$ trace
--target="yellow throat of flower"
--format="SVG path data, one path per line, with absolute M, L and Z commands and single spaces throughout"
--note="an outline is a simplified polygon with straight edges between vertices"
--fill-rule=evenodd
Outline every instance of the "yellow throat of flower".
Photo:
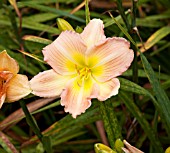
M 82 86 L 89 78 L 90 80 L 91 74 L 91 69 L 86 66 L 87 67 L 80 68 L 82 69 L 77 70 L 78 76 L 78 81 L 77 82 L 79 86 Z
M 89 77 L 91 73 L 91 70 L 87 67 L 83 67 L 85 68 L 82 68 L 79 72 L 80 79 L 85 80 L 87 80 Z

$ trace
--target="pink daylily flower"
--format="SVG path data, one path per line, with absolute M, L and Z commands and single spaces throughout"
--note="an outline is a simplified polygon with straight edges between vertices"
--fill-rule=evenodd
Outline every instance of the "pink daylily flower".
M 31 93 L 31 90 L 29 82 L 27 76 L 19 74 L 17 74 L 19 71 L 19 67 L 16 61 L 8 55 L 6 51 L 2 51 L 1 53 L 0 51 L 0 108 L 1 108 L 4 102 L 12 102 L 17 101 L 22 98 L 26 96 L 30 93 Z
M 104 101 L 110 97 L 117 94 L 120 87 L 119 81 L 116 77 L 120 75 L 127 70 L 133 60 L 134 54 L 130 48 L 129 42 L 123 38 L 114 37 L 110 38 L 106 38 L 104 34 L 104 27 L 103 22 L 99 19 L 92 19 L 81 34 L 77 33 L 73 31 L 66 31 L 62 32 L 59 36 L 54 42 L 47 46 L 43 49 L 44 59 L 52 68 L 51 70 L 44 71 L 33 77 L 31 81 L 30 80 L 32 90 L 35 95 L 43 97 L 54 97 L 60 95 L 61 99 L 61 105 L 65 107 L 65 112 L 69 112 L 75 119 L 77 115 L 85 112 L 86 109 L 90 107 L 92 98 L 96 98 L 101 101 Z

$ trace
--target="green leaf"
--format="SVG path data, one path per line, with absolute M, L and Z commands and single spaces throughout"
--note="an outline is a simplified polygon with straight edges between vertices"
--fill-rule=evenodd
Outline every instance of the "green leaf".
M 120 29 L 131 42 L 135 47 L 136 45 L 136 43 L 135 42 L 129 34 L 126 29 L 122 27 L 120 23 L 115 19 L 117 18 L 114 18 L 110 13 L 112 20 L 113 18 L 113 20 L 117 25 Z
M 61 134 L 60 135 L 61 137 L 56 137 L 56 135 L 54 136 L 52 136 L 52 144 L 55 145 L 55 146 L 68 141 L 69 140 L 74 139 L 72 138 L 77 138 L 81 136 L 86 134 L 88 132 L 79 127 L 78 129 L 75 125 L 74 127 L 69 127 L 69 129 L 67 129 L 63 130 L 59 133 L 62 133 L 62 137 Z
M 52 125 L 44 132 L 43 131 L 43 135 L 52 137 L 51 138 L 52 144 L 52 146 L 60 144 L 68 140 L 79 136 L 84 134 L 86 132 L 83 130 L 84 131 L 80 130 L 81 128 L 90 123 L 92 123 L 96 121 L 101 119 L 101 117 L 99 114 L 99 109 L 95 106 L 91 106 L 85 113 L 80 116 L 79 116 L 75 119 L 73 119 L 71 115 L 68 115 L 60 120 L 56 122 Z M 34 141 L 35 141 L 35 138 L 31 139 L 30 138 L 29 142 Z
M 140 48 L 141 52 L 143 52 L 147 50 L 153 46 L 163 38 L 167 36 L 169 33 L 170 35 L 170 26 L 165 26 L 167 27 L 162 27 L 162 28 L 158 30 L 153 34 L 149 37 L 145 44 L 144 43 L 145 49 L 144 47 Z
M 161 112 L 158 112 L 162 114 L 164 118 L 163 119 L 166 123 L 166 127 L 169 127 L 167 128 L 166 129 L 168 134 L 170 137 L 170 110 L 169 112 L 170 105 L 170 101 L 164 90 L 162 88 L 152 68 L 145 56 L 141 53 L 140 52 L 140 56 L 146 73 L 150 83 L 151 83 L 153 90 L 157 99 L 158 105 L 159 107 Z
M 145 19 L 137 18 L 136 21 L 136 25 L 142 27 L 146 27 L 155 28 L 164 26 L 164 23 L 160 21 L 158 21 L 147 19 L 143 18 Z
M 167 74 L 163 73 L 155 72 L 156 76 L 159 77 L 160 80 L 166 80 L 170 79 L 170 76 Z M 147 76 L 144 70 L 140 69 L 138 69 L 138 77 L 144 78 L 148 77 Z M 132 76 L 133 74 L 131 69 L 128 70 L 121 75 L 123 76 Z
M 165 127 L 167 131 L 168 134 L 169 131 L 169 127 L 166 123 L 165 119 L 164 115 L 165 116 L 161 107 L 160 108 L 160 104 L 154 97 L 151 93 L 142 87 L 128 80 L 121 78 L 119 78 L 121 84 L 121 88 L 122 90 L 134 93 L 141 95 L 141 94 L 149 97 L 152 101 L 158 111 L 159 112 L 163 122 L 165 123 Z M 168 81 L 166 85 L 168 84 L 169 86 L 169 82 Z
M 40 0 L 42 1 L 38 0 L 33 0 L 31 1 L 27 1 L 17 2 L 18 7 L 21 8 L 26 6 L 27 3 L 28 5 L 28 3 L 33 5 L 34 4 L 44 4 L 48 5 L 46 4 L 56 3 L 56 0 Z M 57 0 L 57 2 L 60 2 L 62 0 Z
M 22 25 L 25 29 L 26 28 L 40 31 L 43 32 L 41 31 L 46 32 L 47 32 L 55 34 L 59 34 L 60 33 L 59 29 L 54 27 L 39 23 L 36 22 L 32 22 L 28 20 L 26 21 L 24 21 Z
M 24 22 L 23 20 L 22 27 L 25 28 L 26 28 L 39 31 L 43 32 L 41 31 L 48 32 L 54 34 L 58 34 L 60 33 L 59 29 L 55 28 L 51 26 L 46 25 L 41 23 L 38 23 L 34 21 L 34 22 L 29 20 L 25 20 Z M 11 25 L 10 21 L 6 18 L 1 18 L 0 16 L 0 24 L 3 25 L 7 26 L 11 26 Z M 17 23 L 19 24 L 18 20 Z
M 114 148 L 114 144 L 116 140 L 117 139 L 122 138 L 121 129 L 115 113 L 114 110 L 112 98 L 110 99 L 109 99 L 103 102 L 99 102 L 100 112 L 103 119 L 105 130 L 106 130 L 109 142 L 112 149 Z
M 138 94 L 141 95 L 139 94 L 151 97 L 151 95 L 147 90 L 136 84 L 128 80 L 121 78 L 119 78 L 121 86 L 120 87 L 121 89 L 127 91 Z
M 23 22 L 27 21 L 27 20 L 33 23 L 36 22 L 46 22 L 46 21 L 54 19 L 58 17 L 58 15 L 53 13 L 47 13 L 49 12 L 45 13 L 41 13 L 33 15 L 27 16 L 29 17 L 24 17 L 22 18 Z
M 58 1 L 54 0 L 40 0 L 42 1 L 38 0 L 33 0 L 31 1 L 27 1 L 17 2 L 18 7 L 20 8 L 24 7 L 28 4 L 32 5 L 37 4 L 45 4 L 45 5 L 58 2 L 59 3 L 64 3 L 68 4 L 69 2 L 69 0 L 65 1 L 67 0 L 56 0 Z M 76 0 L 72 0 L 73 2 Z
M 139 6 L 150 1 L 151 0 L 139 0 L 138 2 L 138 6 Z
M 153 146 L 159 153 L 163 153 L 164 152 L 161 145 L 159 140 L 155 132 L 154 131 L 150 126 L 150 125 L 147 121 L 142 114 L 139 109 L 132 100 L 129 99 L 129 98 L 124 92 L 120 91 L 118 97 L 119 95 L 120 100 L 121 99 L 128 109 L 138 121 L 145 132 L 150 140 Z
M 57 14 L 61 16 L 66 16 L 70 18 L 78 21 L 84 23 L 85 21 L 83 19 L 76 16 L 68 13 L 64 11 L 63 11 L 50 7 L 37 4 L 33 4 L 27 3 L 25 1 L 25 6 L 26 6 L 36 9 L 47 12 L 49 12 Z
M 48 150 L 48 153 L 52 153 L 53 152 L 52 149 L 51 140 L 49 136 L 43 136 L 42 138 L 42 142 L 45 149 Z
M 105 26 L 105 28 L 114 24 L 115 24 L 115 21 L 113 20 L 108 19 L 106 20 L 105 21 L 104 28 Z M 121 16 L 122 15 L 117 15 L 119 16 L 115 17 L 115 20 L 118 22 L 123 22 Z M 127 14 L 129 12 L 127 11 L 124 13 Z
M 52 149 L 48 149 L 51 147 L 51 143 L 50 140 L 48 140 L 50 138 L 46 137 L 44 139 L 44 137 L 41 132 L 36 121 L 32 115 L 30 113 L 25 103 L 21 101 L 20 100 L 20 104 L 23 111 L 26 117 L 26 120 L 28 124 L 33 131 L 37 136 L 42 143 L 44 148 L 45 149 L 47 153 L 52 153 Z M 48 145 L 47 142 L 47 140 L 48 141 Z
M 145 56 L 139 51 L 140 52 L 140 56 L 146 73 L 149 80 L 153 88 L 154 93 L 157 98 L 157 101 L 153 101 L 156 103 L 154 103 L 159 110 L 158 110 L 160 114 L 162 117 L 162 119 L 166 125 L 166 130 L 168 135 L 170 135 L 170 111 L 167 109 L 170 108 L 170 102 L 168 97 L 165 92 L 162 88 L 152 68 Z M 137 47 L 136 43 L 135 42 L 125 29 L 118 23 L 114 17 L 112 17 L 115 22 L 121 30 L 127 37 L 131 42 L 131 43 Z M 167 29 L 169 34 L 170 27 L 164 27 L 162 28 L 163 30 Z M 167 33 L 166 31 L 165 33 Z
M 51 43 L 52 43 L 52 41 L 48 39 L 42 38 L 37 36 L 29 35 L 25 35 L 22 39 L 29 41 L 36 42 L 47 45 Z

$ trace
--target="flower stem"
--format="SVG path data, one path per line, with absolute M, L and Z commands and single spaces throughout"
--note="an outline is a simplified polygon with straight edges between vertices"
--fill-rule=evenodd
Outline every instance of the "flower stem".
M 137 4 L 137 0 L 132 0 L 132 6 L 133 4 L 132 9 L 132 17 L 131 24 L 131 28 L 132 30 L 135 26 L 136 28 L 136 16 Z
M 117 0 L 117 6 L 120 14 L 128 30 L 130 29 L 130 25 L 124 11 L 124 9 L 122 5 L 122 0 Z
M 89 7 L 88 3 L 89 5 L 89 0 L 85 0 L 85 7 L 86 21 L 86 26 L 90 21 L 90 15 Z
M 136 28 L 136 16 L 137 4 L 137 0 L 132 0 L 132 5 L 133 3 L 132 8 L 132 14 L 131 19 L 132 17 L 131 22 L 131 29 L 128 29 L 128 30 L 130 33 L 134 41 L 135 39 L 136 41 L 136 31 L 133 29 Z M 137 60 L 138 62 L 137 57 L 137 50 L 136 46 L 135 46 L 132 44 L 131 44 L 133 51 L 134 49 L 134 54 L 133 69 L 133 78 L 132 78 L 135 83 L 138 84 L 138 65 Z M 138 100 L 138 96 L 134 94 L 134 101 L 137 101 Z
M 110 98 L 109 100 L 108 100 L 104 102 L 99 102 L 100 112 L 103 119 L 104 125 L 108 138 L 110 145 L 112 149 L 114 148 L 114 144 L 116 140 L 116 139 L 120 138 L 120 139 L 122 138 L 120 126 L 117 119 L 116 115 L 114 111 L 113 102 Z
M 47 153 L 52 153 L 51 145 L 50 140 L 48 137 L 44 137 L 41 133 L 39 128 L 35 120 L 31 114 L 30 113 L 25 103 L 26 102 L 20 101 L 20 105 L 26 117 L 26 120 L 28 124 L 33 131 L 37 136 L 42 143 L 44 148 L 45 149 Z
M 136 41 L 136 31 L 134 30 L 136 27 L 136 16 L 137 4 L 137 0 L 132 0 L 132 4 L 131 19 L 131 25 L 129 22 L 125 14 L 124 9 L 122 5 L 122 0 L 117 0 L 117 6 L 119 10 L 121 16 L 125 24 L 129 34 L 130 34 L 134 41 L 135 39 Z M 133 69 L 133 73 L 132 78 L 134 83 L 138 84 L 138 68 L 137 57 L 138 59 L 137 54 L 137 50 L 136 46 L 132 43 L 131 42 L 131 46 L 134 52 L 134 57 L 132 71 Z M 133 96 L 134 98 L 135 103 L 138 99 L 138 96 L 135 94 Z

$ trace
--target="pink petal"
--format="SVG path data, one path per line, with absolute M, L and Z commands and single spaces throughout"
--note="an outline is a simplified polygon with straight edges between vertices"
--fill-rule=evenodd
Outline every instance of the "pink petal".
M 98 81 L 98 90 L 99 90 L 97 98 L 99 99 L 97 100 L 104 101 L 114 95 L 117 95 L 118 93 L 118 91 L 120 87 L 120 83 L 118 79 L 116 78 L 114 78 L 106 82 L 102 83 L 99 83 Z
M 126 153 L 130 153 L 131 152 L 127 149 L 123 147 L 122 146 L 122 150 Z
M 85 57 L 86 46 L 85 45 L 79 34 L 72 31 L 63 31 L 59 36 L 54 42 L 44 48 L 43 52 L 44 56 L 44 60 L 58 73 L 62 75 L 68 75 L 76 73 L 76 66 L 79 66 L 84 65 Z
M 123 140 L 123 142 L 128 149 L 130 153 L 145 153 L 135 147 L 131 145 L 125 140 Z M 127 153 L 128 153 L 128 152 L 127 151 Z
M 20 99 L 28 95 L 28 93 L 29 95 L 31 91 L 29 82 L 27 76 L 19 74 L 18 74 L 12 78 L 9 83 L 8 86 L 6 93 L 6 100 L 4 101 L 11 102 L 18 101 Z
M 9 71 L 15 74 L 17 74 L 19 70 L 19 67 L 16 61 L 8 55 L 6 51 L 2 51 L 1 53 L 0 51 L 0 71 Z
M 90 107 L 91 103 L 91 98 L 92 98 L 96 97 L 96 93 L 97 95 L 95 88 L 91 79 L 89 79 L 85 82 L 81 84 L 80 85 L 78 79 L 75 78 L 71 80 L 67 83 L 65 90 L 62 92 L 61 97 L 61 105 L 64 106 L 65 106 L 65 112 L 70 112 L 68 113 L 72 114 L 72 117 L 75 118 L 82 113 L 84 113 L 86 109 Z
M 96 46 L 89 51 L 88 52 L 88 63 L 89 65 L 93 65 L 92 71 L 93 75 L 98 81 L 103 82 L 104 82 L 120 75 L 125 71 L 127 70 L 133 60 L 134 56 L 133 50 L 129 49 L 129 42 L 125 40 L 127 39 L 112 37 L 114 38 L 109 38 L 105 41 L 99 45 Z M 92 61 L 92 59 L 96 59 L 96 62 Z M 95 65 L 93 64 L 90 63 L 95 63 Z
M 65 85 L 69 78 L 70 77 L 65 77 L 56 73 L 53 69 L 42 72 L 35 76 L 30 80 L 31 88 L 33 90 L 32 93 L 38 96 L 43 97 L 54 97 L 59 96 L 64 88 Z
M 95 45 L 100 41 L 106 39 L 106 36 L 104 34 L 104 30 L 103 30 L 104 28 L 103 21 L 99 19 L 95 19 L 91 20 L 85 28 L 84 30 L 81 34 L 81 36 L 86 43 L 86 44 L 88 47 L 89 48 Z

